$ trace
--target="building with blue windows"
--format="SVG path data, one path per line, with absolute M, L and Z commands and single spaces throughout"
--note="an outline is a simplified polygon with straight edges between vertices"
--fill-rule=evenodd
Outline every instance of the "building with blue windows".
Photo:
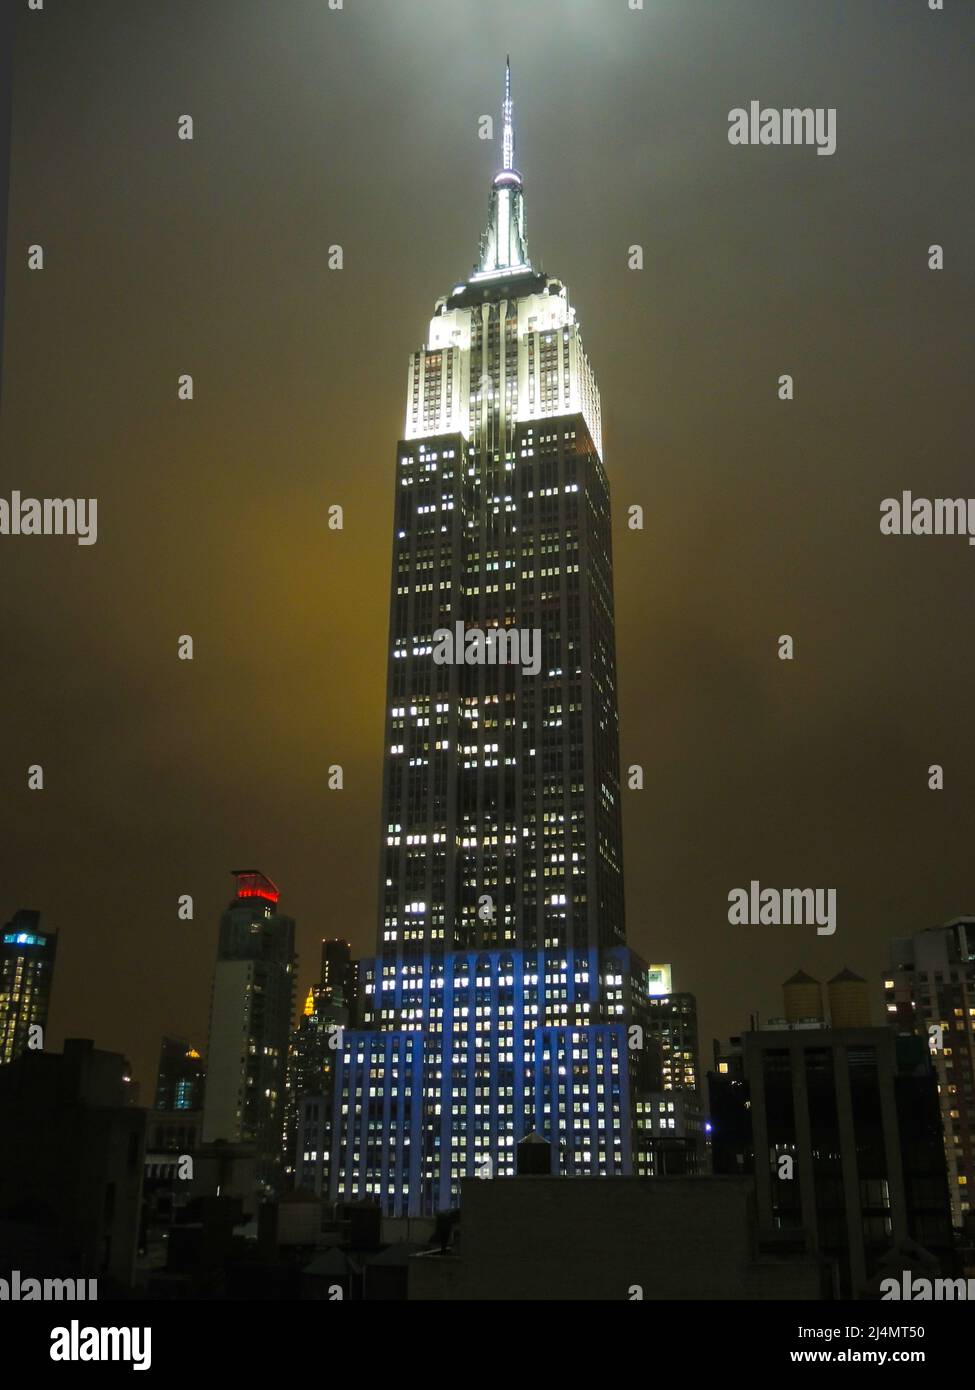
M 57 946 L 57 933 L 40 930 L 40 913 L 27 909 L 19 909 L 0 933 L 0 1064 L 10 1063 L 27 1050 L 43 1050 Z

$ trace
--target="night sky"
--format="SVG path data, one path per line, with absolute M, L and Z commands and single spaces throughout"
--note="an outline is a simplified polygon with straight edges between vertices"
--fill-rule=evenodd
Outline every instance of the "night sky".
M 969 0 L 855 0 L 648 0 L 640 13 L 615 0 L 347 0 L 341 13 L 319 0 L 49 0 L 40 14 L 19 6 L 14 88 L 0 495 L 98 497 L 99 542 L 1 537 L 0 923 L 27 906 L 60 932 L 49 1046 L 76 1035 L 129 1055 L 150 1104 L 160 1035 L 171 1030 L 205 1045 L 218 916 L 231 894 L 231 868 L 256 866 L 275 879 L 298 926 L 303 995 L 324 935 L 349 936 L 360 955 L 374 947 L 392 504 L 410 353 L 422 343 L 436 298 L 472 269 L 500 148 L 477 139 L 479 116 L 499 113 L 505 54 L 510 52 L 531 258 L 567 282 L 602 393 L 605 457 L 613 494 L 622 765 L 644 764 L 646 789 L 623 793 L 628 939 L 700 998 L 703 1044 L 780 1010 L 779 983 L 799 966 L 825 980 L 845 964 L 879 983 L 888 939 L 975 909 L 972 856 L 975 549 L 959 538 L 881 536 L 879 504 L 887 496 L 964 497 L 972 493 L 973 10 Z M 727 113 L 755 98 L 770 107 L 836 107 L 838 152 L 730 146 Z M 767 886 L 836 888 L 839 928 L 729 926 L 728 891 L 755 878 Z M 44 244 L 44 272 L 26 271 L 26 246 Z M 27 766 L 43 764 L 45 790 L 27 791 Z M 795 376 L 796 400 L 778 400 L 779 374 Z M 195 400 L 176 400 L 182 372 L 194 374 Z M 945 246 L 945 271 L 928 270 L 930 244 Z M 796 661 L 777 658 L 781 633 L 795 637 Z M 626 529 L 631 504 L 645 507 L 645 530 Z M 945 766 L 945 790 L 928 790 L 930 764 Z M 176 139 L 181 114 L 194 116 L 193 143 Z M 345 790 L 327 790 L 331 763 L 344 766 Z M 345 507 L 345 531 L 327 529 L 332 503 Z M 195 660 L 176 659 L 182 633 L 194 636 Z M 343 245 L 344 270 L 327 269 L 328 245 Z M 176 919 L 183 893 L 195 897 L 195 920 Z M 630 245 L 643 245 L 644 271 L 627 268 Z

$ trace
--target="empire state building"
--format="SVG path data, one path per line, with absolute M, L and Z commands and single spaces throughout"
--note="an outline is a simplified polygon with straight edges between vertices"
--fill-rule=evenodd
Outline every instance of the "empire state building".
M 599 393 L 566 286 L 534 265 L 528 252 L 523 178 L 516 168 L 510 67 L 506 70 L 501 168 L 492 180 L 487 226 L 474 272 L 437 302 L 425 343 L 410 359 L 404 437 L 397 446 L 376 954 L 360 968 L 363 1030 L 344 1033 L 338 1052 L 334 1091 L 318 1131 L 307 1129 L 302 1147 L 316 1161 L 301 1180 L 336 1199 L 377 1198 L 389 1215 L 420 1214 L 457 1205 L 462 1177 L 513 1175 L 517 1142 L 531 1132 L 549 1142 L 552 1173 L 610 1175 L 645 1171 L 635 1111 L 655 1083 L 652 1045 L 645 1038 L 647 969 L 625 946 L 619 755 L 609 486 L 603 464 Z M 503 659 L 515 633 L 526 639 L 518 660 Z
M 437 303 L 427 341 L 410 362 L 405 435 L 398 452 L 384 788 L 384 853 L 377 950 L 391 965 L 437 948 L 607 946 L 624 940 L 624 924 L 609 489 L 602 463 L 599 395 L 565 286 L 532 266 L 526 244 L 523 182 L 515 167 L 509 68 L 504 101 L 503 167 L 493 180 L 479 263 L 472 276 Z M 506 629 L 539 633 L 541 664 L 535 675 L 511 664 L 436 664 L 431 660 L 434 635 L 458 626 L 491 635 Z

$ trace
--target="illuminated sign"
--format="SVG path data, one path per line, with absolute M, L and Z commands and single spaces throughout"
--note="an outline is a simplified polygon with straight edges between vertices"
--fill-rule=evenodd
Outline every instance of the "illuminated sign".
M 668 964 L 657 964 L 648 966 L 647 990 L 648 996 L 661 996 L 670 994 L 672 990 L 672 967 Z

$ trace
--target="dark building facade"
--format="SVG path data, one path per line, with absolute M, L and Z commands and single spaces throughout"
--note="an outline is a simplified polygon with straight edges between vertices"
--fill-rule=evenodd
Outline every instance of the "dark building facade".
M 41 1051 L 47 1022 L 57 946 L 57 934 L 40 930 L 40 913 L 20 908 L 0 933 L 0 1065 L 11 1062 L 30 1047 Z
M 464 1182 L 460 1239 L 455 1249 L 419 1253 L 409 1260 L 409 1299 L 516 1302 L 611 1301 L 734 1300 L 821 1299 L 829 1288 L 822 1261 L 803 1250 L 762 1250 L 756 1238 L 754 1200 L 748 1180 L 728 1177 L 621 1178 L 608 1183 L 586 1178 L 563 1184 L 541 1176 L 520 1176 L 503 1183 Z
M 89 1040 L 66 1040 L 63 1054 L 28 1051 L 0 1070 L 0 1227 L 7 1222 L 32 1230 L 38 1241 L 64 1260 L 76 1277 L 111 1281 L 128 1288 L 133 1282 L 142 1197 L 146 1112 L 127 1103 L 123 1057 L 95 1049 Z
M 154 1107 L 158 1111 L 197 1111 L 202 1109 L 205 1077 L 204 1063 L 199 1051 L 186 1039 L 164 1036 L 161 1043 Z
M 357 963 L 352 958 L 351 943 L 339 938 L 325 938 L 321 944 L 321 969 L 318 987 L 332 1003 L 344 1007 L 348 1015 L 347 1023 L 355 1023 L 355 1007 L 357 988 Z
M 938 1080 L 940 1108 L 954 1224 L 972 1229 L 975 1182 L 975 918 L 967 917 L 890 942 L 890 968 L 883 980 L 888 1020 L 900 1030 L 925 1039 Z
M 936 1080 L 923 1044 L 886 1028 L 862 1027 L 835 1028 L 811 1016 L 800 1021 L 772 1020 L 767 1028 L 746 1032 L 726 1054 L 716 1054 L 716 1071 L 709 1076 L 714 1173 L 754 1175 L 759 1230 L 770 1245 L 794 1243 L 830 1260 L 836 1269 L 836 1295 L 854 1298 L 863 1292 L 889 1252 L 912 1240 L 940 1261 L 948 1274 L 954 1261 L 947 1182 L 941 1142 Z

